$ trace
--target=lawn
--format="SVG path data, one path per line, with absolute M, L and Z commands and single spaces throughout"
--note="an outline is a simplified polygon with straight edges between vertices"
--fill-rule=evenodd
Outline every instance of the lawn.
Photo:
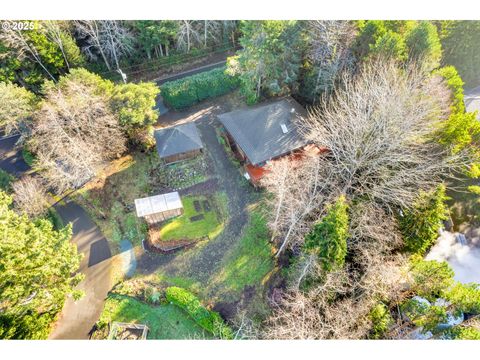
M 191 195 L 182 197 L 182 201 L 184 208 L 184 214 L 168 221 L 160 230 L 160 235 L 161 239 L 166 241 L 173 240 L 181 240 L 185 239 L 192 240 L 199 239 L 205 237 L 212 239 L 220 234 L 224 228 L 225 224 L 224 218 L 226 213 L 227 201 L 225 193 L 217 193 L 211 196 L 199 195 Z M 207 211 L 203 208 L 204 201 L 208 201 L 211 210 Z M 203 215 L 203 219 L 192 221 L 191 217 Z M 195 208 L 195 201 L 202 207 L 198 212 Z
M 249 222 L 238 244 L 227 253 L 220 266 L 220 270 L 213 280 L 213 284 L 221 284 L 221 286 L 228 295 L 236 297 L 244 290 L 245 286 L 254 286 L 258 289 L 263 288 L 263 282 L 268 278 L 267 276 L 274 268 L 272 248 L 269 242 L 269 231 L 264 218 L 258 211 L 251 211 Z
M 142 302 L 132 297 L 121 295 L 110 295 L 107 299 L 102 313 L 100 317 L 99 323 L 104 325 L 114 321 L 131 323 L 146 324 L 149 328 L 148 339 L 196 339 L 211 338 L 213 337 L 196 324 L 185 311 L 172 304 L 168 304 L 153 306 Z

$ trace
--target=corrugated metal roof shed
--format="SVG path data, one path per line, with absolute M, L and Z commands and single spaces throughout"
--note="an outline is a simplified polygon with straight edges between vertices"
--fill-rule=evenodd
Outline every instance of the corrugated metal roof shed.
M 178 192 L 173 192 L 139 199 L 135 199 L 135 203 L 136 211 L 138 217 L 143 217 L 167 211 L 179 209 L 184 208 L 182 203 Z

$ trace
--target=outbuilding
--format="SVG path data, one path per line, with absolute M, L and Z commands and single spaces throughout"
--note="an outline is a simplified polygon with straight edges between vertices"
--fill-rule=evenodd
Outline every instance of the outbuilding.
M 178 192 L 173 192 L 137 199 L 135 199 L 135 204 L 137 216 L 145 219 L 145 220 L 150 226 L 158 224 L 169 219 L 183 214 L 183 205 Z
M 203 149 L 203 145 L 196 125 L 192 122 L 184 124 L 160 129 L 155 131 L 154 135 L 156 143 L 156 147 L 160 158 L 167 164 L 173 163 L 194 157 L 201 153 Z

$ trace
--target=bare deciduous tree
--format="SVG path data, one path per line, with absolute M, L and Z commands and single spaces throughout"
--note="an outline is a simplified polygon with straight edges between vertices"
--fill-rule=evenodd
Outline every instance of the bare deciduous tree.
M 25 176 L 11 185 L 14 193 L 14 202 L 15 206 L 20 212 L 24 213 L 31 218 L 33 218 L 44 215 L 49 205 L 46 192 L 41 182 L 37 177 Z
M 75 27 L 80 37 L 84 39 L 86 44 L 81 49 L 89 59 L 96 60 L 99 53 L 108 69 L 112 70 L 112 63 L 115 64 L 116 69 L 119 69 L 119 60 L 124 56 L 130 54 L 132 50 L 131 41 L 131 35 L 127 29 L 122 25 L 121 21 L 113 20 L 84 20 L 80 21 L 75 21 Z
M 52 88 L 46 93 L 46 97 L 40 110 L 36 114 L 30 142 L 31 147 L 38 157 L 38 166 L 42 169 L 49 184 L 59 193 L 71 188 L 77 188 L 92 178 L 103 163 L 122 153 L 125 148 L 125 139 L 122 131 L 118 124 L 118 120 L 112 113 L 106 99 L 99 95 L 95 94 L 95 89 L 70 81 L 60 89 Z
M 439 79 L 425 77 L 413 69 L 401 70 L 392 63 L 377 62 L 364 67 L 356 77 L 346 76 L 342 87 L 337 90 L 326 106 L 314 108 L 305 122 L 300 124 L 306 137 L 316 144 L 329 149 L 328 160 L 325 164 L 332 175 L 331 179 L 340 190 L 350 198 L 369 199 L 388 207 L 410 207 L 420 190 L 430 190 L 439 184 L 443 178 L 453 174 L 461 169 L 467 159 L 463 154 L 452 156 L 434 140 L 438 126 L 446 119 L 448 110 L 448 92 Z
M 313 99 L 318 99 L 319 95 L 324 91 L 328 91 L 333 88 L 335 82 L 340 74 L 346 69 L 353 66 L 353 58 L 350 47 L 355 37 L 355 28 L 349 21 L 333 20 L 308 21 L 308 29 L 310 41 L 307 57 L 312 61 L 317 73 L 312 95 Z
M 275 233 L 280 251 L 286 247 L 301 248 L 306 233 L 324 214 L 326 204 L 342 193 L 350 204 L 350 224 L 348 244 L 349 260 L 344 270 L 325 274 L 315 257 L 303 255 L 293 273 L 291 285 L 280 302 L 274 304 L 274 313 L 266 323 L 263 336 L 267 338 L 367 338 L 371 326 L 369 313 L 380 297 L 398 303 L 409 283 L 404 270 L 408 260 L 397 250 L 403 245 L 395 215 L 398 209 L 411 207 L 420 190 L 429 190 L 437 186 L 445 177 L 452 176 L 469 161 L 465 154 L 452 155 L 435 141 L 438 127 L 447 117 L 448 94 L 438 78 L 426 77 L 412 69 L 400 70 L 392 63 L 375 63 L 365 67 L 355 77 L 345 76 L 343 87 L 337 90 L 324 106 L 313 109 L 307 118 L 299 123 L 302 133 L 317 146 L 327 148 L 328 152 L 316 158 L 307 158 L 294 167 L 282 161 L 272 162 L 264 183 L 272 195 L 270 226 Z M 311 279 L 308 288 L 303 290 L 300 283 L 307 278 Z
M 200 25 L 199 27 L 199 22 L 194 20 L 181 20 L 179 23 L 179 27 L 176 36 L 177 48 L 187 52 L 189 52 L 194 44 L 202 44 L 202 30 Z

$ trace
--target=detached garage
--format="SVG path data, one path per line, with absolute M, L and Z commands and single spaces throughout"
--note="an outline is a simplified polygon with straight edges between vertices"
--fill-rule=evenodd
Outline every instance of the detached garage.
M 194 157 L 202 152 L 203 146 L 197 127 L 194 122 L 156 130 L 154 134 L 156 142 L 157 151 L 161 159 L 167 164 L 173 163 Z

